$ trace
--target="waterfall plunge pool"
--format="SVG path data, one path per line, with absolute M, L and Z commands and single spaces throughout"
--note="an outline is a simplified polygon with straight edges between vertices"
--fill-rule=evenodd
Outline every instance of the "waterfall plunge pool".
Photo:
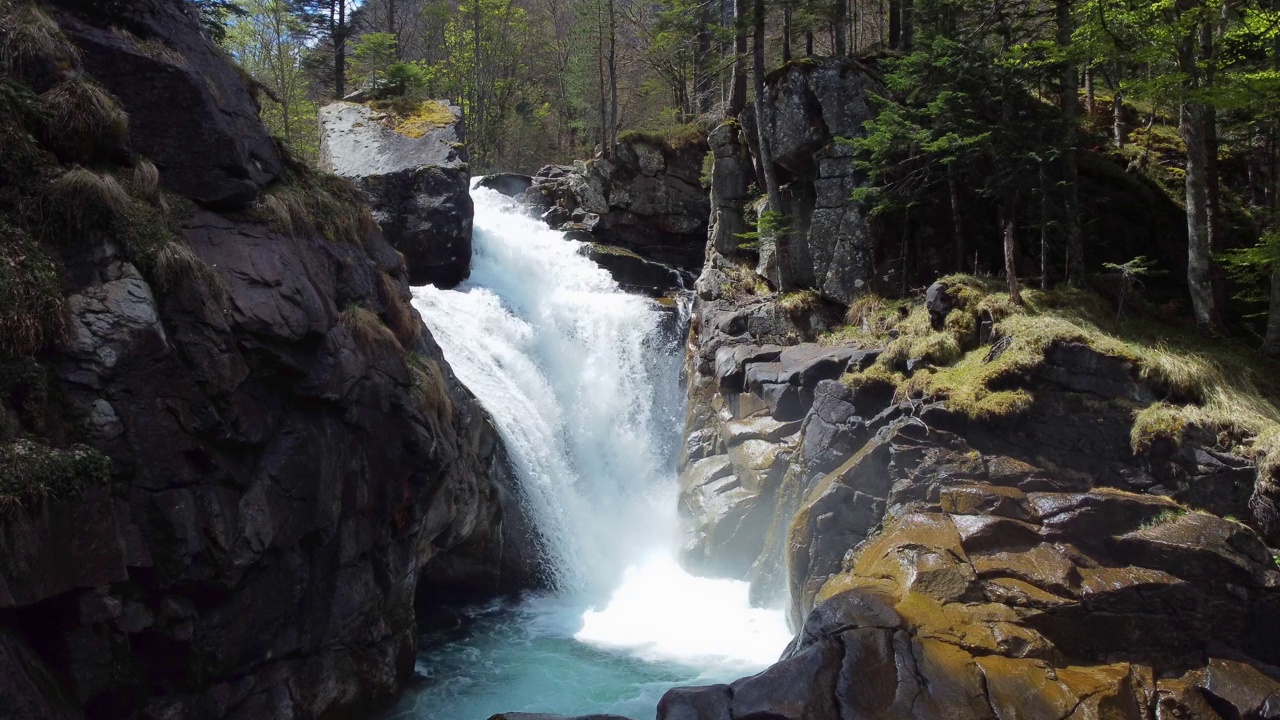
M 750 607 L 746 582 L 692 577 L 676 561 L 677 536 L 675 459 L 681 440 L 684 400 L 679 381 L 684 338 L 675 318 L 648 299 L 623 293 L 605 271 L 578 252 L 581 244 L 565 239 L 498 193 L 472 185 L 475 212 L 472 277 L 458 289 L 414 288 L 414 302 L 458 377 L 489 411 L 508 449 L 520 483 L 520 502 L 529 510 L 554 592 L 472 609 L 460 630 L 425 639 L 416 664 L 421 679 L 385 717 L 398 719 L 483 720 L 498 712 L 519 711 L 564 714 L 612 713 L 643 720 L 652 717 L 658 700 L 670 687 L 724 682 L 761 670 L 776 659 L 790 639 L 781 610 Z

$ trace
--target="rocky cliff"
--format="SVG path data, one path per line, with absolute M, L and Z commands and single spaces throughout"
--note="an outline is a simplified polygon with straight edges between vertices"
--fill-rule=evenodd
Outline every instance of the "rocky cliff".
M 530 186 L 519 194 L 534 212 L 556 228 L 580 233 L 593 241 L 622 248 L 653 262 L 696 273 L 702 267 L 709 212 L 708 192 L 702 185 L 703 164 L 708 148 L 701 128 L 685 128 L 682 134 L 666 135 L 639 133 L 622 134 L 609 159 L 600 157 L 568 167 L 547 166 L 530 179 Z
M 411 674 L 417 639 L 416 613 L 446 599 L 489 595 L 531 582 L 535 569 L 507 479 L 504 451 L 489 418 L 454 377 L 409 301 L 408 274 L 352 185 L 289 160 L 259 124 L 249 88 L 176 1 L 35 4 L 0 1 L 0 251 L 0 325 L 0 717 L 186 718 L 347 716 L 390 698 Z

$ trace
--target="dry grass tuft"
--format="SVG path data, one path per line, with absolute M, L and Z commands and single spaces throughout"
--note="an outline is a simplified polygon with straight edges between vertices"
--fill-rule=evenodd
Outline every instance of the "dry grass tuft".
M 127 141 L 128 117 L 114 97 L 99 85 L 82 74 L 74 74 L 41 95 L 41 104 L 48 118 L 50 131 L 57 144 L 82 157 L 90 157 L 122 147 Z
M 158 38 L 141 39 L 125 28 L 115 27 L 111 29 L 115 35 L 143 54 L 159 62 L 181 66 L 186 66 L 186 58 L 179 52 Z
M 135 164 L 129 180 L 134 193 L 148 202 L 163 209 L 167 206 L 160 187 L 161 176 L 158 168 L 151 162 L 145 159 L 141 159 Z
M 80 230 L 88 229 L 92 225 L 111 221 L 120 216 L 129 206 L 132 200 L 128 192 L 115 177 L 107 173 L 98 173 L 79 166 L 74 166 L 49 185 L 49 195 L 57 212 L 61 214 L 68 227 Z
M 360 244 L 376 230 L 376 224 L 364 199 L 357 188 L 347 180 L 334 175 L 294 166 L 286 176 L 285 180 L 267 189 L 256 206 L 257 217 L 279 232 L 301 239 L 309 235 L 320 235 L 332 241 Z
M 51 63 L 61 70 L 71 70 L 79 65 L 79 54 L 76 48 L 65 38 L 57 24 L 32 3 L 21 3 L 16 6 L 11 3 L 0 3 L 0 62 L 20 72 L 25 72 L 43 63 Z
M 444 375 L 438 362 L 415 352 L 410 354 L 408 360 L 413 382 L 412 395 L 415 402 L 423 412 L 443 422 L 453 415 L 453 406 Z
M 778 299 L 778 307 L 789 315 L 798 315 L 810 312 L 818 308 L 821 301 L 819 294 L 811 289 L 799 290 L 801 291 L 781 294 Z
M 230 302 L 231 290 L 225 279 L 198 257 L 185 242 L 175 239 L 166 244 L 156 252 L 150 274 L 158 290 L 166 294 L 176 292 L 183 288 L 192 287 L 196 288 L 206 304 L 211 304 L 220 309 L 226 308 Z
M 365 307 L 358 305 L 351 305 L 342 311 L 338 320 L 339 326 L 347 330 L 352 336 L 360 348 L 371 354 L 377 351 L 380 346 L 387 345 L 399 347 L 399 341 L 389 328 L 383 323 L 377 313 Z
M 423 326 L 420 316 L 412 306 L 408 295 L 402 292 L 400 283 L 385 271 L 379 274 L 379 287 L 380 299 L 386 310 L 384 316 L 387 325 L 405 350 L 413 350 L 420 340 Z
M 761 277 L 749 266 L 735 263 L 732 267 L 721 269 L 727 281 L 721 285 L 721 295 L 727 299 L 734 300 L 752 296 L 767 296 L 771 291 L 766 281 Z

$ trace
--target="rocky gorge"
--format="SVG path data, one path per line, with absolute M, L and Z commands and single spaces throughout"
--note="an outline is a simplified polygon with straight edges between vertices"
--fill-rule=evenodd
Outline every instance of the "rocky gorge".
M 0 718 L 300 718 L 373 716 L 412 683 L 419 640 L 437 611 L 547 586 L 546 534 L 514 469 L 566 432 L 504 436 L 479 400 L 481 376 L 531 370 L 516 351 L 465 365 L 477 387 L 465 386 L 441 347 L 482 349 L 483 319 L 501 318 L 514 346 L 537 327 L 578 374 L 630 316 L 650 311 L 587 268 L 547 251 L 537 266 L 511 251 L 503 283 L 539 276 L 538 296 L 438 295 L 475 272 L 465 132 L 449 102 L 339 102 L 321 112 L 322 174 L 289 157 L 259 123 L 252 90 L 178 3 L 0 2 L 0 167 L 1 293 L 0 366 Z M 783 606 L 795 638 L 767 670 L 730 682 L 668 690 L 655 708 L 658 720 L 852 720 L 864 718 L 1280 718 L 1280 486 L 1267 437 L 1252 422 L 1266 413 L 1265 379 L 1175 337 L 1146 335 L 1124 323 L 1106 295 L 1069 289 L 1033 291 L 1019 308 L 986 276 L 939 274 L 952 247 L 943 225 L 924 221 L 910 244 L 849 196 L 866 181 L 845 142 L 874 111 L 875 66 L 844 58 L 791 63 L 770 76 L 764 108 L 689 136 L 624 135 L 606 158 L 479 181 L 572 239 L 625 290 L 647 295 L 693 294 L 682 369 L 687 399 L 677 461 L 682 564 L 697 575 L 747 580 L 755 605 Z M 762 128 L 785 186 L 793 243 L 787 253 L 749 243 Z M 601 443 L 633 465 L 628 408 L 609 407 L 568 444 Z M 646 358 L 635 352 L 612 369 L 591 408 L 633 396 Z M 502 420 L 527 428 L 552 396 L 528 381 L 529 400 L 506 387 Z M 621 482 L 590 516 L 624 535 Z M 544 304 L 559 280 L 587 313 Z M 96 106 L 98 122 L 76 125 L 65 99 Z M 660 356 L 650 336 L 635 330 L 623 348 Z M 520 225 L 519 248 L 553 243 Z M 432 329 L 472 326 L 465 343 Z M 494 720 L 548 720 L 554 716 L 505 712 Z M 460 317 L 422 319 L 418 307 Z

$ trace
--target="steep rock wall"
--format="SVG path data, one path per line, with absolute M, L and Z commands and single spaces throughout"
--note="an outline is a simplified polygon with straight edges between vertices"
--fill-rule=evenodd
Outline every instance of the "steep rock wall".
M 97 453 L 110 463 L 107 481 L 6 506 L 0 514 L 0 716 L 55 718 L 337 717 L 360 712 L 391 698 L 411 675 L 418 634 L 415 611 L 449 600 L 490 596 L 537 581 L 503 448 L 491 421 L 455 377 L 410 304 L 406 268 L 351 189 L 282 157 L 255 120 L 250 93 L 176 1 L 42 6 L 27 21 L 56 20 L 49 34 L 73 42 L 63 59 L 22 66 L 22 77 L 37 93 L 86 75 L 109 87 L 131 120 L 168 112 L 177 127 L 202 127 L 177 144 L 155 137 L 147 120 L 132 123 L 93 187 L 126 187 L 126 208 L 103 208 L 99 223 L 69 223 L 70 236 L 39 244 L 61 270 L 67 330 L 32 358 L 1 357 L 3 370 L 36 364 L 38 382 L 4 386 L 0 444 L 6 462 L 36 453 Z M 56 188 L 71 159 L 42 153 L 28 187 L 0 187 L 0 196 Z M 342 210 L 341 229 L 298 214 L 287 204 L 319 201 Z M 165 196 L 147 193 L 145 153 L 154 153 Z M 47 418 L 33 415 L 33 387 L 46 389 Z M 107 210 L 163 220 L 139 224 Z M 98 70 L 136 66 L 121 76 Z M 201 101 L 173 106 L 186 93 Z M 90 450 L 58 450 L 73 441 Z

